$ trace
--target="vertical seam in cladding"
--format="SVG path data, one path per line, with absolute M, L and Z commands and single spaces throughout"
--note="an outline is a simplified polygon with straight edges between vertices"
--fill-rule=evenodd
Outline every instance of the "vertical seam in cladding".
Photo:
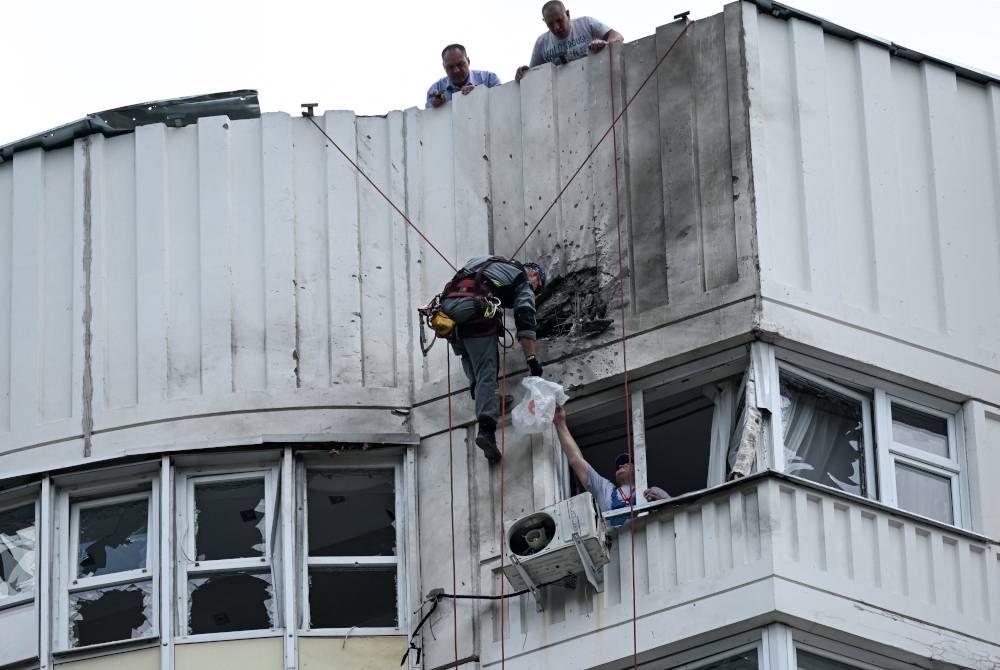
M 331 233 L 331 227 L 334 223 L 330 215 L 330 190 L 327 186 L 330 174 L 330 164 L 332 153 L 325 142 L 319 142 L 323 158 L 323 176 L 322 184 L 323 200 L 322 213 L 324 221 L 323 229 L 324 241 L 323 251 L 324 255 L 324 276 L 326 336 L 325 340 L 327 352 L 327 386 L 332 387 L 334 383 L 334 350 L 332 333 L 333 325 L 332 319 L 333 307 L 331 252 L 330 246 L 333 240 Z M 323 121 L 324 130 L 329 134 L 331 130 L 328 126 L 329 115 L 324 113 Z
M 803 142 L 803 132 L 801 118 L 801 102 L 800 75 L 801 59 L 798 55 L 795 26 L 796 18 L 789 21 L 790 38 L 788 42 L 790 60 L 792 67 L 791 83 L 793 91 L 793 103 L 795 107 L 793 112 L 795 145 L 796 157 L 799 168 L 796 172 L 797 190 L 796 195 L 799 218 L 798 224 L 799 228 L 797 232 L 799 237 L 800 249 L 804 263 L 802 268 L 803 274 L 801 278 L 807 291 L 812 289 L 812 264 L 809 245 L 808 234 L 801 228 L 807 224 L 807 208 L 805 194 L 806 187 L 803 166 L 804 161 Z
M 84 449 L 84 457 L 91 457 L 92 451 L 93 414 L 92 327 L 93 312 L 91 290 L 92 248 L 92 190 L 91 137 L 86 137 L 81 144 L 84 157 L 83 188 L 83 242 L 82 259 L 84 306 L 82 317 L 84 330 L 83 335 L 83 366 L 81 418 Z
M 873 92 L 866 84 L 865 69 L 862 60 L 862 51 L 868 44 L 858 39 L 853 46 L 853 58 L 858 84 L 856 104 L 861 131 L 860 136 L 862 162 L 865 213 L 867 217 L 867 234 L 870 251 L 868 260 L 873 270 L 870 292 L 871 304 L 875 313 L 881 313 L 880 306 L 881 298 L 879 274 L 883 269 L 878 261 L 877 256 L 878 249 L 875 231 L 875 210 L 871 159 L 872 153 L 870 138 L 873 122 L 866 111 L 866 103 Z
M 928 78 L 929 66 L 928 62 L 922 62 L 920 71 L 922 94 L 921 98 L 924 126 L 926 134 L 926 145 L 931 173 L 928 180 L 930 205 L 929 212 L 932 219 L 931 226 L 931 237 L 933 245 L 933 258 L 938 306 L 936 312 L 937 324 L 940 332 L 946 333 L 948 329 L 948 322 L 941 229 L 942 224 L 939 197 L 940 191 L 935 163 L 935 151 L 934 130 L 932 126 L 930 82 Z
M 696 212 L 696 231 L 698 238 L 698 245 L 700 290 L 703 294 L 707 289 L 707 276 L 704 227 L 705 222 L 702 192 L 703 181 L 700 166 L 699 115 L 699 107 L 698 103 L 700 91 L 697 86 L 696 77 L 696 59 L 705 57 L 701 51 L 691 44 L 691 63 L 688 71 L 691 94 L 691 105 L 689 109 L 691 120 L 693 173 L 696 184 L 693 190 Z M 705 31 L 701 29 L 699 36 L 703 37 Z M 693 41 L 695 33 L 692 29 L 692 40 L 684 41 Z
M 1000 262 L 1000 85 L 990 84 L 986 86 L 988 119 L 991 140 L 989 153 L 991 158 L 994 210 L 994 219 L 997 236 L 995 252 L 997 261 Z
M 355 198 L 355 219 L 357 227 L 356 244 L 356 265 L 357 270 L 355 289 L 357 293 L 359 341 L 358 340 L 359 367 L 358 371 L 360 386 L 365 387 L 365 380 L 366 360 L 365 356 L 366 342 L 365 331 L 363 277 L 364 268 L 362 264 L 363 234 L 365 227 L 362 217 L 363 204 L 359 187 L 358 170 L 352 170 L 354 182 Z M 354 145 L 355 163 L 361 165 L 359 133 L 358 117 L 352 113 L 351 125 L 355 135 Z

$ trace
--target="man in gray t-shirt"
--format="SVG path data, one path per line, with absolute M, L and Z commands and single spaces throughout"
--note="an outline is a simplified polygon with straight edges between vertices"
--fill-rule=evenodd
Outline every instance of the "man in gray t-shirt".
M 592 494 L 599 509 L 604 512 L 635 506 L 634 493 L 635 471 L 628 454 L 621 454 L 615 460 L 615 483 L 597 473 L 583 456 L 565 421 L 565 410 L 561 407 L 557 407 L 553 419 L 561 447 L 566 455 L 571 469 L 579 482 Z M 669 495 L 664 489 L 657 487 L 649 487 L 642 494 L 648 502 L 670 499 Z M 627 517 L 621 516 L 610 520 L 611 526 L 618 526 L 626 523 Z
M 542 11 L 543 19 L 549 30 L 536 39 L 529 66 L 519 67 L 514 77 L 518 82 L 529 68 L 548 62 L 563 64 L 601 50 L 610 42 L 622 42 L 622 35 L 605 24 L 591 17 L 586 16 L 571 20 L 569 12 L 560 0 L 551 0 L 543 5 Z

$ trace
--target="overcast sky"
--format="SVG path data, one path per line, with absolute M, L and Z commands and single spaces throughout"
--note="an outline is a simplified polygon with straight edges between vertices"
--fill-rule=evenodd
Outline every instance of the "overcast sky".
M 3 34 L 0 38 L 0 92 L 0 145 L 106 109 L 152 100 L 252 87 L 259 91 L 262 111 L 284 111 L 298 115 L 300 102 L 320 102 L 320 109 L 350 109 L 364 115 L 423 105 L 427 87 L 442 75 L 439 50 L 449 42 L 465 43 L 474 69 L 492 69 L 504 82 L 511 80 L 517 66 L 528 61 L 534 40 L 545 28 L 540 17 L 541 0 L 472 1 L 410 0 L 346 0 L 222 1 L 147 3 L 134 0 L 103 0 L 97 4 L 65 0 L 8 0 L 3 3 Z M 792 0 L 787 4 L 858 31 L 987 72 L 1000 73 L 1000 49 L 996 37 L 1000 21 L 1000 0 Z M 679 12 L 690 10 L 693 19 L 721 12 L 722 0 L 566 0 L 572 16 L 592 15 L 617 29 L 629 41 L 649 35 Z

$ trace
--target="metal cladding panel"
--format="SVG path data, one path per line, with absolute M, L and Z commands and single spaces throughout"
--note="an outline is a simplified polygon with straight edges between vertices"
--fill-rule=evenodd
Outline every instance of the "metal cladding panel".
M 778 20 L 747 5 L 745 10 L 750 71 L 750 116 L 765 325 L 819 348 L 834 348 L 822 335 L 834 326 L 874 333 L 920 356 L 934 352 L 969 364 L 996 380 L 1000 365 L 1000 207 L 1000 85 L 981 84 L 957 76 L 953 70 L 929 61 L 914 62 L 892 55 L 886 47 L 862 40 L 850 41 L 825 32 L 817 25 L 800 19 Z M 935 381 L 970 394 L 989 397 L 988 384 L 961 379 Z M 850 347 L 842 336 L 839 353 L 855 357 L 876 357 L 874 345 Z M 923 379 L 935 378 L 913 361 L 898 371 Z
M 82 437 L 84 453 L 109 457 L 139 429 L 144 450 L 177 442 L 176 422 L 233 414 L 232 431 L 213 431 L 213 445 L 247 433 L 238 414 L 262 410 L 402 407 L 444 396 L 449 354 L 442 344 L 426 359 L 420 355 L 415 307 L 435 294 L 466 259 L 489 252 L 547 264 L 552 292 L 540 301 L 543 359 L 566 362 L 552 373 L 582 383 L 621 373 L 620 335 L 663 332 L 662 346 L 636 354 L 645 364 L 686 351 L 753 329 L 743 312 L 720 316 L 712 337 L 688 317 L 751 302 L 756 290 L 739 11 L 725 13 L 691 25 L 658 69 L 655 64 L 680 34 L 682 22 L 662 27 L 655 36 L 561 66 L 536 67 L 521 83 L 474 91 L 437 110 L 410 110 L 373 118 L 335 111 L 315 118 L 350 161 L 307 120 L 276 113 L 245 121 L 213 116 L 183 128 L 143 125 L 130 135 L 79 139 L 72 149 L 22 152 L 0 168 L 0 306 L 0 389 L 10 400 L 0 404 L 0 442 L 8 449 Z M 457 361 L 452 371 L 453 390 L 467 385 Z M 510 354 L 504 363 L 512 373 L 522 368 L 522 356 Z M 634 95 L 634 103 L 611 132 L 611 122 Z M 409 227 L 376 186 L 420 229 Z M 462 401 L 456 422 L 469 420 L 468 406 Z M 581 331 L 580 324 L 598 324 L 597 332 Z

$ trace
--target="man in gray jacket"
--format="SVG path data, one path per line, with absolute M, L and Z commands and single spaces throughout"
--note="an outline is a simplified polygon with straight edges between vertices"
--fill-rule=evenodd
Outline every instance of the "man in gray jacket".
M 441 295 L 441 310 L 457 323 L 450 339 L 454 352 L 461 356 L 463 369 L 469 381 L 478 421 L 478 433 L 475 441 L 491 464 L 500 461 L 501 455 L 496 443 L 495 433 L 500 414 L 497 377 L 499 367 L 497 341 L 502 332 L 501 308 L 512 309 L 516 330 L 531 376 L 542 376 L 542 367 L 536 358 L 535 341 L 536 337 L 535 296 L 544 288 L 546 277 L 545 269 L 535 263 L 522 263 L 495 256 L 479 256 L 468 261 L 445 287 Z

